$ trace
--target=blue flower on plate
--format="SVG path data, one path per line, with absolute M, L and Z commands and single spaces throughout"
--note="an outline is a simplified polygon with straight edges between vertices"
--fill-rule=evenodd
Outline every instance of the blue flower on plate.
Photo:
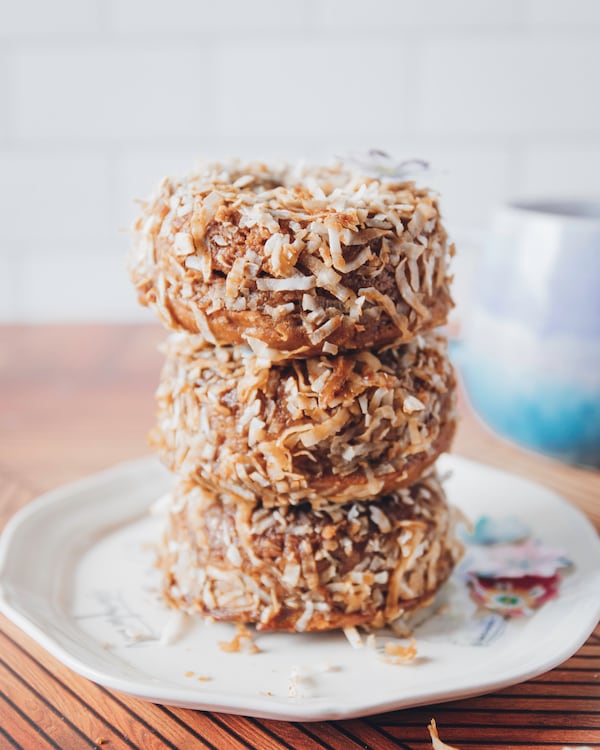
M 530 528 L 523 522 L 519 519 L 513 516 L 508 516 L 500 518 L 494 518 L 486 516 L 481 516 L 476 521 L 471 532 L 463 532 L 463 541 L 469 544 L 489 545 L 501 543 L 514 543 L 523 541 L 529 537 L 531 533 Z

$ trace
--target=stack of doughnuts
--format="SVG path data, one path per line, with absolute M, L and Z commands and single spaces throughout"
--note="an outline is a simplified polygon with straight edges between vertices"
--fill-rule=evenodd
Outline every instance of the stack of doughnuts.
M 136 222 L 129 269 L 141 303 L 152 307 L 171 332 L 164 346 L 165 362 L 157 394 L 158 416 L 150 440 L 175 478 L 160 555 L 165 597 L 175 609 L 269 629 L 305 631 L 355 626 L 379 627 L 397 622 L 431 601 L 461 555 L 454 533 L 454 513 L 447 503 L 433 463 L 449 447 L 455 428 L 455 377 L 447 355 L 447 342 L 438 329 L 451 307 L 447 263 L 453 249 L 441 224 L 436 199 L 410 182 L 388 182 L 354 173 L 340 166 L 299 168 L 234 163 L 205 165 L 183 179 L 165 179 Z

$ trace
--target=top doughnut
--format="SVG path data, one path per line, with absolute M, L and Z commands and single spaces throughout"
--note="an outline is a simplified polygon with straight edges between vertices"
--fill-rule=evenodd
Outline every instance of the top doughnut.
M 448 256 L 454 253 L 440 220 L 437 202 L 427 190 L 416 187 L 413 182 L 388 182 L 358 174 L 339 165 L 331 167 L 268 167 L 262 163 L 233 164 L 207 164 L 182 179 L 165 178 L 134 224 L 134 240 L 128 267 L 142 304 L 153 306 L 167 327 L 202 334 L 211 344 L 246 344 L 272 359 L 309 356 L 407 342 L 416 334 L 444 323 L 452 302 L 449 291 Z

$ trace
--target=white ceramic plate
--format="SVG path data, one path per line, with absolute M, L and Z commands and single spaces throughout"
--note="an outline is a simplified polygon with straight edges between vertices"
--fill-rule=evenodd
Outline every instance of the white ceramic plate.
M 517 514 L 546 544 L 562 548 L 576 566 L 564 579 L 560 597 L 547 603 L 532 616 L 518 620 L 478 619 L 462 584 L 450 582 L 444 592 L 449 606 L 417 628 L 418 658 L 409 665 L 389 665 L 368 648 L 352 649 L 343 634 L 256 634 L 261 653 L 223 653 L 217 642 L 231 640 L 235 629 L 229 624 L 209 624 L 189 618 L 174 644 L 162 645 L 174 621 L 160 601 L 151 543 L 158 537 L 160 521 L 147 515 L 147 506 L 169 487 L 169 476 L 153 458 L 122 465 L 55 491 L 30 504 L 10 521 L 0 541 L 0 610 L 69 668 L 97 683 L 151 701 L 187 707 L 290 720 L 319 720 L 351 717 L 480 694 L 533 677 L 557 665 L 574 653 L 587 638 L 600 616 L 600 542 L 593 528 L 580 513 L 550 491 L 524 480 L 453 456 L 440 462 L 442 469 L 453 471 L 447 483 L 448 498 L 469 516 Z

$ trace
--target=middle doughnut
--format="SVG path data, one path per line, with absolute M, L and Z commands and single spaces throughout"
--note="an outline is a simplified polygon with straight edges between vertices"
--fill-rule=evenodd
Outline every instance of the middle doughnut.
M 169 469 L 206 487 L 229 493 L 241 500 L 261 500 L 264 507 L 309 501 L 315 507 L 333 502 L 374 499 L 387 492 L 410 485 L 449 447 L 455 428 L 454 373 L 448 359 L 445 338 L 430 332 L 398 347 L 375 353 L 367 351 L 274 363 L 259 359 L 247 346 L 212 347 L 200 336 L 173 333 L 166 342 L 166 359 L 157 393 L 158 420 L 149 438 Z

